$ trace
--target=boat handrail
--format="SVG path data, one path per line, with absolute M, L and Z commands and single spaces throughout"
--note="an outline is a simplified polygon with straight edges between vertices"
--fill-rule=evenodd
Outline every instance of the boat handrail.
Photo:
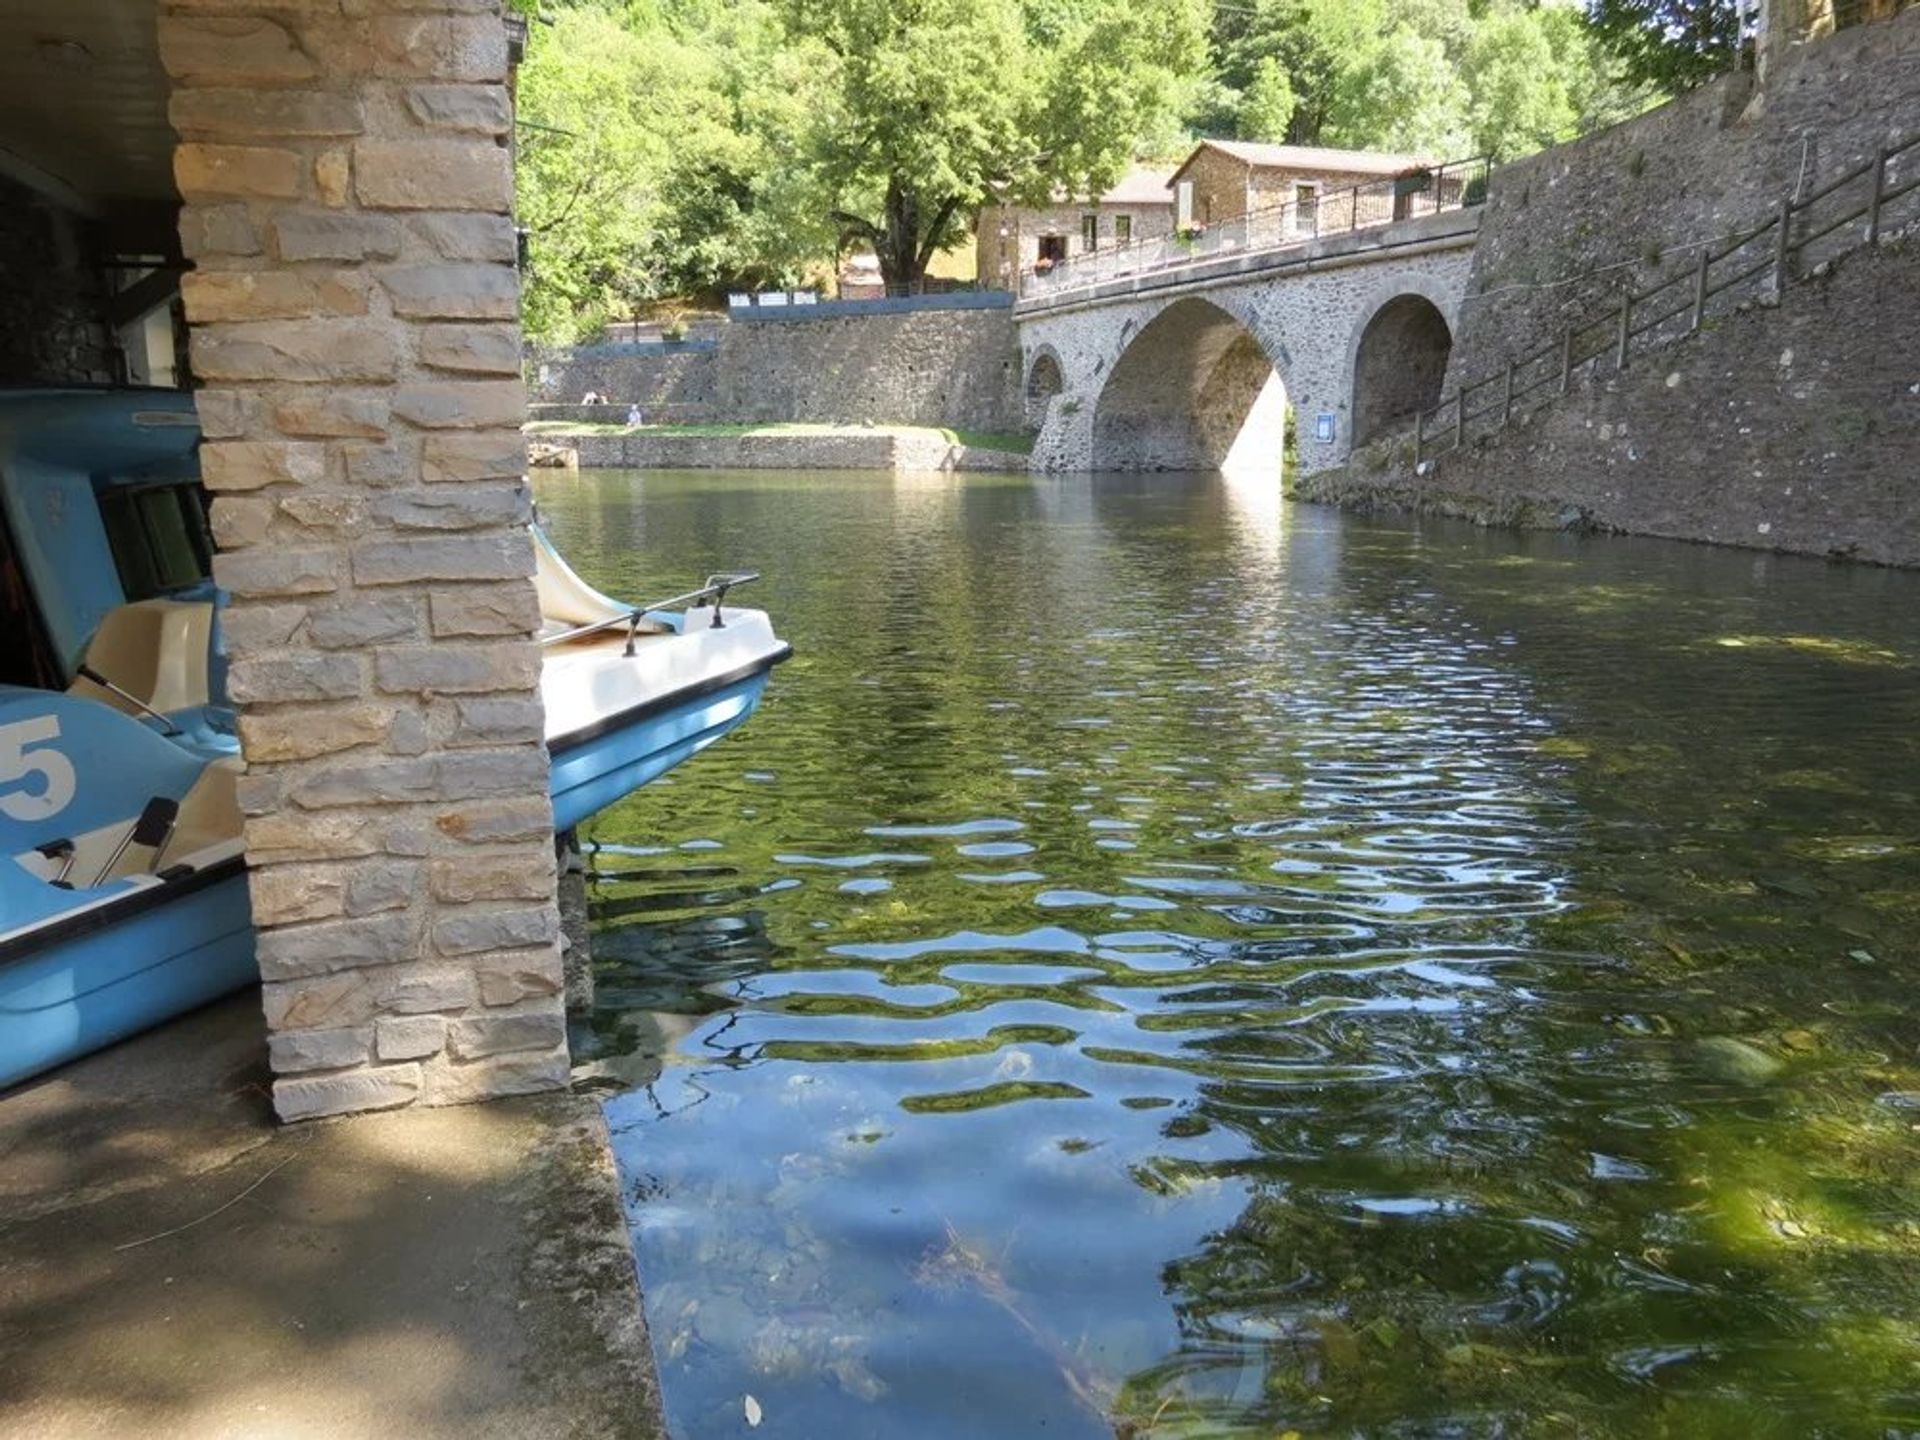
M 728 590 L 760 580 L 760 572 L 726 572 L 707 576 L 703 585 L 695 590 L 637 607 L 624 613 L 540 638 L 541 646 L 560 644 L 626 626 L 628 631 L 625 654 L 634 655 L 636 638 L 642 622 L 649 613 L 684 606 L 690 609 L 710 598 L 712 602 L 711 628 L 724 628 L 721 608 Z

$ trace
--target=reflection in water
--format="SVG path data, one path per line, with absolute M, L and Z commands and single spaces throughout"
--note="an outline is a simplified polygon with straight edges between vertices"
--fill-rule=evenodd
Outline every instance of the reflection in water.
M 613 593 L 649 593 L 712 569 L 751 564 L 797 653 L 747 730 L 601 818 L 593 838 L 601 1009 L 575 1050 L 609 1099 L 671 1418 L 683 1440 L 742 1433 L 745 1394 L 763 1407 L 762 1434 L 795 1436 L 1878 1435 L 1920 1428 L 1920 951 L 1920 674 L 1915 577 L 1675 546 L 1357 522 L 1210 479 L 593 474 L 541 483 L 542 509 L 589 579 Z

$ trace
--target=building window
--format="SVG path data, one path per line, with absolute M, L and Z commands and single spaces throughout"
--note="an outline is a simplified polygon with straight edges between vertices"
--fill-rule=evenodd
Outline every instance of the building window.
M 1040 265 L 1047 267 L 1067 259 L 1067 238 L 1062 234 L 1038 236 L 1038 261 Z
M 1115 216 L 1114 227 L 1114 236 L 1117 245 L 1124 246 L 1130 244 L 1132 240 L 1132 217 L 1127 215 Z
M 1320 190 L 1318 183 L 1298 182 L 1295 186 L 1295 229 L 1297 233 L 1318 234 L 1318 209 Z
M 210 576 L 213 549 L 202 495 L 196 482 L 141 486 L 112 486 L 99 494 L 98 503 L 124 593 L 131 602 L 195 586 Z
M 1193 222 L 1193 182 L 1189 180 L 1181 180 L 1177 187 L 1176 214 L 1176 228 L 1182 230 L 1190 228 Z
M 1083 214 L 1081 221 L 1081 233 L 1084 252 L 1092 252 L 1098 249 L 1098 214 Z

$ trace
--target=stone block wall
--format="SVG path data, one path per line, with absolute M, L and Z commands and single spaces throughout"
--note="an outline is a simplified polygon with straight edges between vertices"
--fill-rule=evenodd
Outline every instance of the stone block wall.
M 623 418 L 629 403 L 640 402 L 648 422 L 885 424 L 939 426 L 1012 433 L 1030 429 L 1023 405 L 1018 345 L 1011 308 L 944 308 L 931 301 L 925 307 L 881 313 L 823 315 L 728 323 L 712 347 L 662 348 L 609 345 L 531 355 L 535 398 L 545 404 L 578 401 L 589 389 L 613 399 L 605 418 Z
M 899 312 L 735 323 L 728 327 L 715 358 L 716 415 L 720 420 L 753 423 L 780 421 L 922 425 L 1009 432 L 1026 429 L 1018 342 L 1010 308 L 971 309 L 924 308 Z
M 1192 185 L 1191 222 L 1203 225 L 1215 225 L 1245 215 L 1251 207 L 1252 173 L 1249 165 L 1226 152 L 1203 146 L 1190 158 L 1171 183 L 1175 190 L 1182 181 Z
M 0 385 L 109 383 L 116 378 L 111 337 L 105 322 L 106 299 L 100 275 L 87 263 L 78 219 L 10 180 L 0 176 Z
M 1166 200 L 1155 203 L 1118 203 L 1106 201 L 1038 207 L 992 206 L 982 209 L 977 219 L 975 245 L 977 276 L 982 284 L 1008 290 L 1017 290 L 1020 274 L 1031 271 L 1038 259 L 1041 236 L 1065 236 L 1070 258 L 1084 254 L 1083 217 L 1095 215 L 1099 250 L 1119 246 L 1120 220 L 1126 220 L 1132 245 L 1171 234 L 1174 227 L 1174 199 L 1169 189 Z
M 1691 269 L 1697 259 L 1693 244 L 1758 224 L 1797 185 L 1806 189 L 1872 155 L 1879 146 L 1920 129 L 1920 7 L 1892 19 L 1871 23 L 1783 51 L 1763 93 L 1756 94 L 1749 74 L 1730 74 L 1632 121 L 1498 168 L 1492 178 L 1447 380 L 1449 394 L 1460 383 L 1498 374 L 1507 359 L 1552 341 L 1568 323 L 1583 323 L 1615 305 L 1627 284 L 1643 289 Z
M 697 345 L 675 346 L 612 344 L 582 346 L 569 350 L 539 350 L 529 358 L 531 399 L 548 404 L 577 404 L 588 391 L 610 397 L 622 412 L 633 402 L 655 411 L 666 409 L 676 421 L 691 418 L 694 411 L 712 412 L 716 399 L 717 368 L 712 341 Z
M 1625 372 L 1605 374 L 1506 430 L 1439 457 L 1425 476 L 1408 472 L 1410 444 L 1385 468 L 1370 468 L 1363 456 L 1343 471 L 1301 478 L 1298 495 L 1364 509 L 1415 510 L 1498 524 L 1603 529 L 1904 565 L 1920 565 L 1920 355 L 1912 336 L 1920 308 L 1920 237 L 1845 256 L 1826 277 L 1791 287 L 1777 306 L 1756 306 L 1711 322 L 1699 335 L 1635 359 Z
M 493 0 L 161 0 L 160 48 L 171 77 L 183 244 L 195 267 L 182 281 L 218 554 L 214 575 L 234 598 L 225 625 L 247 772 L 240 789 L 278 1111 L 285 1119 L 420 1103 L 448 1103 L 563 1085 L 567 1072 L 553 852 L 524 462 L 506 31 Z

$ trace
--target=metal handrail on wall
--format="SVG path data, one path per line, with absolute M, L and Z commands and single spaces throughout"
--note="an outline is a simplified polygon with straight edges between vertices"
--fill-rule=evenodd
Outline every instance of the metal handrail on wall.
M 1888 223 L 1889 209 L 1920 187 L 1920 163 L 1913 163 L 1920 139 L 1919 132 L 1836 176 L 1803 197 L 1785 196 L 1767 221 L 1733 235 L 1698 243 L 1695 265 L 1645 290 L 1626 289 L 1617 303 L 1593 319 L 1564 330 L 1557 340 L 1508 361 L 1504 370 L 1463 384 L 1456 393 L 1415 414 L 1414 459 L 1416 472 L 1429 459 L 1464 448 L 1473 422 L 1494 419 L 1481 433 L 1489 433 L 1567 393 L 1577 373 L 1618 373 L 1628 367 L 1637 339 L 1643 352 L 1700 330 L 1711 310 L 1721 314 L 1739 300 L 1714 301 L 1744 287 L 1741 295 L 1777 295 L 1816 264 L 1877 241 Z M 1515 407 L 1544 389 L 1549 393 L 1523 412 Z
M 1484 201 L 1492 161 L 1490 156 L 1478 156 L 1321 194 L 1306 203 L 1294 198 L 1209 225 L 1192 226 L 1188 232 L 1141 238 L 1070 256 L 1042 268 L 1037 264 L 1021 271 L 1019 289 L 1022 296 L 1046 294 L 1168 268 L 1218 255 L 1278 249 L 1426 215 L 1476 206 Z

